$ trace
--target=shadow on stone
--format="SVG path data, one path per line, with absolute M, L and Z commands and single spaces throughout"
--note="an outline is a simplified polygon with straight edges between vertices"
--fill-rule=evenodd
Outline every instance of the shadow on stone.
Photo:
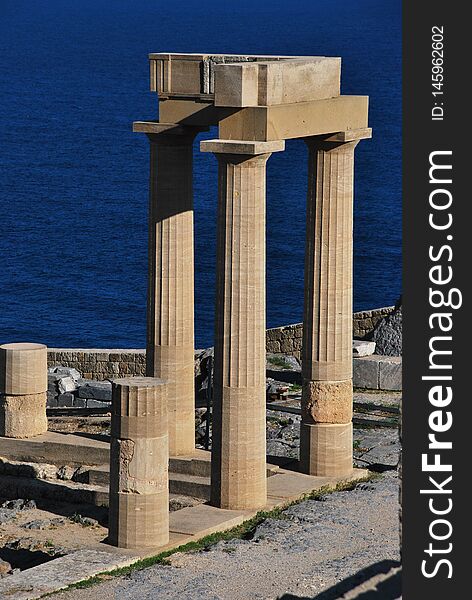
M 47 562 L 56 558 L 60 555 L 52 556 L 45 552 L 38 550 L 35 551 L 22 548 L 17 549 L 4 547 L 0 549 L 0 559 L 9 563 L 13 569 L 18 569 L 23 570 L 31 568 Z
M 345 579 L 331 588 L 313 597 L 303 597 L 287 594 L 280 596 L 278 600 L 342 600 L 347 593 L 350 592 L 349 598 L 360 600 L 397 600 L 401 598 L 401 570 L 398 562 L 390 560 L 385 560 L 374 564 L 366 568 L 361 570 L 354 575 Z M 351 592 L 357 592 L 355 596 Z

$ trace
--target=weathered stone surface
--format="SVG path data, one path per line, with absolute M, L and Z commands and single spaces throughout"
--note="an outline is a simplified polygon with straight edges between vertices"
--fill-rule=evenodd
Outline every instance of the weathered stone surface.
M 286 103 L 309 101 L 340 96 L 340 75 L 341 59 L 333 57 L 309 57 L 287 60 L 260 62 L 246 62 L 216 65 L 214 69 L 215 77 L 215 106 L 243 107 L 248 106 L 267 106 Z
M 385 390 L 400 391 L 402 388 L 402 361 L 401 357 L 395 357 L 391 356 L 388 360 L 384 359 L 379 363 L 379 388 Z
M 213 434 L 211 488 L 213 505 L 225 509 L 259 509 L 267 503 L 265 420 L 266 393 L 265 316 L 265 194 L 266 164 L 271 152 L 283 149 L 283 144 L 273 144 L 236 142 L 226 143 L 223 139 L 201 142 L 201 150 L 216 152 L 219 164 L 218 230 L 217 251 L 217 304 L 215 322 L 215 348 Z
M 375 342 L 371 341 L 357 340 L 353 340 L 353 355 L 359 357 L 364 356 L 368 356 L 374 354 L 376 346 Z
M 74 394 L 70 392 L 65 392 L 67 393 L 62 393 L 57 396 L 57 401 L 56 406 L 61 407 L 71 407 L 76 405 L 75 402 L 75 398 Z
M 109 542 L 119 547 L 126 548 L 161 546 L 169 541 L 169 491 L 168 470 L 169 454 L 168 431 L 167 384 L 160 379 L 152 378 L 128 378 L 113 380 L 113 402 L 111 430 L 109 520 Z
M 353 434 L 352 423 L 344 424 L 308 424 L 302 422 L 300 433 L 300 468 L 302 472 L 319 476 L 349 476 L 353 470 Z
M 192 183 L 193 161 L 193 141 L 199 129 L 191 127 L 179 127 L 177 131 L 162 126 L 148 135 L 150 143 L 150 208 L 149 212 L 148 317 L 146 352 L 146 375 L 167 380 L 169 387 L 169 450 L 172 455 L 184 455 L 192 452 L 195 448 L 194 418 L 195 402 L 194 377 L 194 280 L 193 239 L 193 190 Z
M 303 391 L 302 416 L 305 423 L 350 423 L 352 419 L 353 408 L 352 395 L 352 380 L 336 382 L 312 381 L 305 381 L 303 384 Z
M 312 137 L 305 138 L 309 152 L 308 161 L 309 179 L 307 199 L 305 268 L 305 291 L 302 354 L 302 419 L 300 449 L 300 469 L 305 473 L 318 476 L 333 475 L 348 475 L 352 470 L 352 333 L 353 319 L 352 315 L 353 227 L 354 152 L 359 139 L 370 136 L 370 131 L 365 130 L 356 137 L 330 141 Z
M 0 395 L 0 435 L 13 438 L 26 438 L 38 435 L 47 431 L 48 424 L 46 414 L 46 391 L 41 393 L 16 396 Z
M 392 356 L 402 356 L 402 306 L 400 302 L 394 312 L 389 315 L 379 323 L 373 333 L 373 339 L 376 343 L 376 354 Z
M 44 344 L 26 343 L 11 343 L 0 345 L 0 394 L 11 395 L 24 395 L 35 394 L 46 392 L 48 388 L 47 371 L 47 348 Z
M 356 388 L 375 389 L 379 389 L 379 369 L 380 357 L 374 355 L 372 356 L 353 359 L 353 386 Z
M 82 379 L 78 381 L 78 396 L 81 398 L 92 399 L 111 402 L 112 396 L 112 385 L 110 381 L 88 381 Z
M 62 377 L 70 377 L 77 382 L 81 377 L 81 373 L 75 368 L 71 367 L 59 366 L 54 367 L 48 367 L 48 375 L 57 375 L 56 379 L 60 379 Z M 83 355 L 85 353 L 80 353 Z
M 58 378 L 57 383 L 58 389 L 61 394 L 72 392 L 76 390 L 76 380 L 70 376 L 65 375 Z
M 0 558 L 0 578 L 4 577 L 5 576 L 11 572 L 12 570 L 11 564 L 9 562 L 5 561 Z

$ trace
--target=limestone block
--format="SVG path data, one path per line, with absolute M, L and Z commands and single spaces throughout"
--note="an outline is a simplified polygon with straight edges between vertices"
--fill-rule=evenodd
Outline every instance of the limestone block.
M 37 394 L 29 394 L 20 396 L 0 395 L 0 436 L 15 438 L 26 438 L 35 436 L 46 432 L 48 426 L 46 414 L 46 406 L 47 392 L 41 392 Z
M 181 53 L 151 53 L 149 57 L 150 61 L 150 73 L 151 91 L 158 92 L 160 99 L 168 97 L 189 97 L 214 99 L 215 83 L 215 69 L 219 64 L 242 63 L 253 63 L 259 61 L 278 61 L 284 59 L 294 60 L 293 56 L 211 54 Z
M 241 107 L 256 106 L 269 106 L 278 104 L 303 102 L 334 97 L 340 95 L 340 81 L 341 59 L 334 57 L 314 57 L 310 58 L 263 62 L 251 62 L 228 64 L 222 64 L 214 66 L 215 80 L 215 106 Z
M 383 390 L 400 391 L 402 390 L 402 357 L 382 357 L 382 359 L 379 363 L 379 388 Z
M 362 340 L 353 340 L 353 356 L 368 356 L 374 354 L 376 346 L 375 342 Z
M 167 384 L 160 379 L 143 377 L 118 379 L 113 380 L 110 460 L 109 543 L 124 548 L 149 547 L 158 547 L 166 544 L 169 539 L 169 495 L 168 472 L 169 453 L 167 399 Z
M 112 397 L 112 386 L 111 382 L 107 381 L 84 381 L 83 379 L 78 381 L 78 396 L 82 398 L 92 399 L 104 401 L 111 401 Z
M 303 386 L 303 395 L 304 401 L 302 406 L 303 416 L 303 421 L 307 423 L 350 423 L 352 419 L 353 408 L 352 395 L 352 380 L 337 382 L 311 381 L 304 381 Z
M 378 356 L 372 355 L 374 356 L 354 358 L 352 363 L 353 367 L 353 386 L 356 388 L 375 389 L 379 389 L 379 365 L 380 359 Z
M 110 494 L 110 526 L 108 538 L 109 543 L 121 548 L 139 548 L 164 546 L 169 540 L 169 517 L 162 508 L 164 499 L 168 503 L 168 494 L 152 494 L 142 495 L 126 493 Z M 115 515 L 120 515 L 120 526 L 116 527 L 114 523 Z
M 301 423 L 301 429 L 300 468 L 302 472 L 316 476 L 334 476 L 339 477 L 351 475 L 353 470 L 353 436 L 352 423 L 344 424 L 313 424 Z
M 268 106 L 244 107 L 237 111 L 232 111 L 219 121 L 220 137 L 229 140 L 248 140 L 271 141 L 329 134 L 335 131 L 345 131 L 359 129 L 365 130 L 368 123 L 368 96 L 346 96 L 342 95 L 332 98 L 287 104 Z
M 76 389 L 76 381 L 70 376 L 65 376 L 58 378 L 57 383 L 59 392 L 62 394 L 70 392 L 74 392 Z
M 23 395 L 38 394 L 47 391 L 48 387 L 47 372 L 47 347 L 41 344 L 27 343 L 10 343 L 0 346 L 0 394 L 11 395 Z

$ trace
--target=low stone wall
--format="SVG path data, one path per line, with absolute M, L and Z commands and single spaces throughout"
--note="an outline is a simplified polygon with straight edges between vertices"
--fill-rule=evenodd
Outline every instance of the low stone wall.
M 123 376 L 132 376 L 145 375 L 145 349 L 80 349 L 48 348 L 48 367 L 59 366 L 71 367 L 77 369 L 85 379 L 101 380 Z
M 300 359 L 302 340 L 302 324 L 300 323 L 283 327 L 268 329 L 266 338 L 267 352 L 274 353 L 289 354 L 295 356 Z M 390 306 L 367 311 L 357 312 L 353 314 L 353 337 L 356 339 L 371 339 L 373 331 L 380 321 L 395 310 L 395 306 Z
M 49 348 L 48 353 L 48 366 L 65 366 L 77 369 L 85 379 L 101 380 L 123 376 L 136 376 L 145 374 L 145 349 L 81 349 Z M 266 347 L 268 353 L 291 355 L 300 359 L 302 339 L 302 323 L 268 329 L 266 336 Z M 381 319 L 393 312 L 394 306 L 359 312 L 353 314 L 353 337 L 359 339 L 369 339 L 374 329 Z

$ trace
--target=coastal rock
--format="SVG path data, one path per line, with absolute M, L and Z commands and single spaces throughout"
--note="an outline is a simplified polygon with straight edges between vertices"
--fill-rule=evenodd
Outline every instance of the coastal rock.
M 391 356 L 402 356 L 402 306 L 400 300 L 394 312 L 382 320 L 373 332 L 373 340 L 376 344 L 376 354 Z
M 214 348 L 213 347 L 197 352 L 195 358 L 195 387 L 196 399 L 206 399 L 208 386 L 210 385 L 211 372 L 213 367 Z

